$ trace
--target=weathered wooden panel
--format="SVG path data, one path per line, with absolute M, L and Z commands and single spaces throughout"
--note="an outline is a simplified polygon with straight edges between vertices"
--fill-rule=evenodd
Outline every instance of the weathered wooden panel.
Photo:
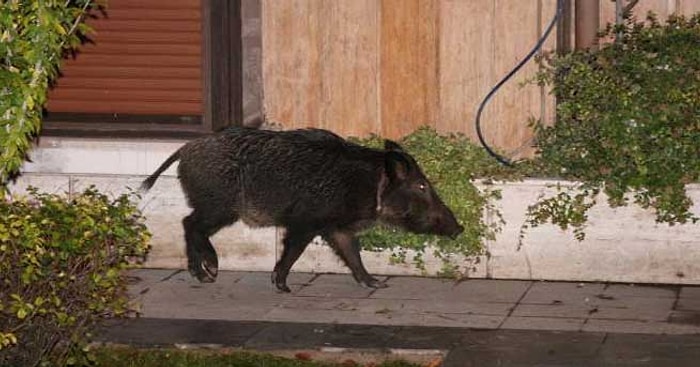
M 321 84 L 320 69 L 323 33 L 322 0 L 291 0 L 287 1 L 263 0 L 263 75 L 265 99 L 265 112 L 269 120 L 281 123 L 287 128 L 319 126 L 321 119 Z
M 503 78 L 532 48 L 555 12 L 556 0 L 517 2 L 502 0 L 493 2 L 475 1 L 441 1 L 440 64 L 440 121 L 436 124 L 440 131 L 461 131 L 476 140 L 476 132 L 474 122 L 478 105 L 495 84 Z M 516 157 L 530 153 L 532 133 L 527 121 L 532 117 L 547 120 L 553 117 L 553 98 L 537 86 L 523 83 L 534 76 L 539 66 L 532 60 L 495 94 L 484 110 L 481 117 L 482 131 L 486 139 L 493 147 L 512 154 Z M 555 48 L 556 38 L 551 35 L 544 48 L 551 50 Z
M 535 116 L 537 118 L 541 121 L 547 124 L 551 124 L 555 121 L 556 111 L 556 100 L 551 93 L 551 88 L 542 86 L 537 89 L 539 89 L 541 105 L 540 114 Z M 539 21 L 541 23 L 537 34 L 542 34 L 551 21 L 557 9 L 557 1 L 544 0 L 542 3 L 542 9 Z M 545 42 L 543 46 L 543 51 L 553 51 L 557 49 L 557 38 L 556 36 L 558 29 L 555 25 L 550 36 Z M 525 156 L 529 153 L 534 153 L 534 148 L 527 146 L 525 151 L 524 151 L 518 156 Z
M 394 138 L 407 134 L 424 124 L 435 124 L 437 116 L 439 92 L 438 49 L 438 26 L 439 0 L 381 0 L 381 117 L 383 135 Z
M 532 132 L 528 125 L 528 118 L 540 115 L 541 100 L 539 87 L 531 84 L 523 84 L 537 72 L 538 66 L 532 59 L 506 84 L 499 91 L 493 98 L 492 108 L 484 117 L 484 134 L 494 147 L 502 149 L 509 157 L 514 154 L 522 148 L 531 145 Z M 492 62 L 496 80 L 502 79 L 516 64 L 522 60 L 535 44 L 541 32 L 538 22 L 538 1 L 514 2 L 507 0 L 497 0 L 495 4 L 494 31 L 494 58 Z
M 379 132 L 378 91 L 378 3 L 373 0 L 351 1 L 263 1 L 263 46 L 264 50 L 263 73 L 266 113 L 269 120 L 281 122 L 287 127 L 326 127 L 347 135 L 364 135 L 370 132 Z
M 645 20 L 647 15 L 650 11 L 656 14 L 657 18 L 663 22 L 670 14 L 681 14 L 689 16 L 700 11 L 700 0 L 640 0 L 635 6 L 632 11 L 634 17 L 640 21 Z M 610 1 L 600 0 L 600 15 L 601 27 L 604 27 L 606 24 L 615 22 L 615 1 Z M 629 2 L 625 0 L 625 5 Z
M 331 129 L 343 135 L 365 135 L 369 133 L 380 133 L 379 98 L 379 41 L 378 37 L 379 15 L 379 3 L 375 0 L 355 0 L 353 1 L 326 1 L 323 6 L 324 32 L 321 72 L 321 127 Z
M 439 86 L 440 114 L 435 126 L 442 132 L 462 132 L 475 139 L 474 118 L 478 104 L 492 86 L 495 79 L 491 70 L 494 56 L 493 41 L 494 33 L 492 28 L 494 13 L 494 4 L 490 1 L 475 1 L 447 0 L 441 1 L 440 12 L 440 79 Z M 492 109 L 488 109 L 487 114 L 492 117 Z
M 365 0 L 353 1 L 293 0 L 287 1 L 263 0 L 263 42 L 265 107 L 268 118 L 288 128 L 310 126 L 329 128 L 344 135 L 365 135 L 375 132 L 394 138 L 409 133 L 422 124 L 430 124 L 443 132 L 462 132 L 475 139 L 474 119 L 477 107 L 488 91 L 529 52 L 554 15 L 557 0 Z M 492 146 L 515 158 L 531 154 L 532 133 L 527 123 L 530 118 L 553 122 L 555 101 L 544 88 L 524 82 L 534 77 L 539 66 L 532 60 L 497 93 L 482 115 L 483 132 Z M 652 9 L 662 17 L 676 11 L 688 14 L 700 11 L 700 0 L 641 0 L 635 11 L 638 15 Z M 614 2 L 601 0 L 601 19 L 614 20 Z M 545 51 L 556 48 L 554 32 L 545 43 Z
M 700 12 L 700 0 L 682 0 L 678 5 L 678 12 L 687 16 L 690 16 L 695 13 Z

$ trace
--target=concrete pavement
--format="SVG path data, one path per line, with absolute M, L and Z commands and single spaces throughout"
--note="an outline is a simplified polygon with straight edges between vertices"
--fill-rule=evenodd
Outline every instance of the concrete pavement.
M 102 337 L 105 341 L 143 345 L 199 344 L 260 349 L 306 349 L 351 348 L 356 350 L 410 351 L 417 355 L 444 354 L 444 366 L 536 365 L 587 366 L 627 365 L 636 366 L 697 365 L 700 357 L 700 287 L 672 285 L 639 285 L 470 279 L 457 282 L 432 278 L 410 277 L 388 277 L 386 289 L 366 289 L 357 285 L 350 275 L 294 273 L 289 278 L 290 294 L 278 294 L 270 282 L 269 273 L 251 272 L 221 272 L 215 284 L 199 284 L 184 271 L 141 269 L 130 272 L 133 280 L 130 289 L 142 318 L 108 327 Z

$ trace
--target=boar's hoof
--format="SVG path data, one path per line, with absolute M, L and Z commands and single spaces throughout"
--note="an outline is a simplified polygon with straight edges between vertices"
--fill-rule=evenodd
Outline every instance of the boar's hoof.
M 201 261 L 198 266 L 191 266 L 189 270 L 192 276 L 202 283 L 211 283 L 215 282 L 218 272 L 218 267 L 209 265 L 207 261 Z
M 361 281 L 363 282 L 360 283 L 365 286 L 365 287 L 377 289 L 382 288 L 386 288 L 389 286 L 384 282 L 374 278 L 370 278 L 370 279 Z
M 276 271 L 273 271 L 271 277 L 272 282 L 276 287 L 278 291 L 278 292 L 289 293 L 291 292 L 291 289 L 287 286 L 286 281 L 286 279 L 281 279 L 281 275 Z
M 276 283 L 275 285 L 278 290 L 278 292 L 285 293 L 290 293 L 291 291 L 291 289 L 285 284 L 281 283 Z

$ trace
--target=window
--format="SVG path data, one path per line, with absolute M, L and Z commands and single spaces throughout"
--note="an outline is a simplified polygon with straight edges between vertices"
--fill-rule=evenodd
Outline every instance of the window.
M 75 56 L 67 59 L 61 68 L 62 75 L 49 95 L 43 128 L 45 135 L 120 135 L 143 136 L 163 135 L 168 136 L 197 135 L 242 122 L 241 35 L 240 1 L 200 0 L 110 0 L 106 11 L 97 13 L 87 22 L 96 30 L 89 42 L 83 45 Z

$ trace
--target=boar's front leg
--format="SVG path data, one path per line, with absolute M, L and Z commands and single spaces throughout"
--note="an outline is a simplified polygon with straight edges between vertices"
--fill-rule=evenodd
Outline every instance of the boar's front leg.
M 346 231 L 334 231 L 324 237 L 349 268 L 352 272 L 354 279 L 359 283 L 367 287 L 374 288 L 385 288 L 388 286 L 383 282 L 378 280 L 370 275 L 365 268 L 360 257 L 360 244 L 354 234 Z
M 280 292 L 290 292 L 290 290 L 286 283 L 289 272 L 292 266 L 303 252 L 308 245 L 315 236 L 314 232 L 309 232 L 301 230 L 288 228 L 283 241 L 283 252 L 281 257 L 275 266 L 272 275 L 272 282 Z
M 235 221 L 235 215 L 219 213 L 205 213 L 195 210 L 188 216 L 183 219 L 183 224 L 185 233 L 186 247 L 186 252 L 188 260 L 188 269 L 191 275 L 198 279 L 200 282 L 207 283 L 214 282 L 218 273 L 218 257 L 209 237 L 224 226 Z

